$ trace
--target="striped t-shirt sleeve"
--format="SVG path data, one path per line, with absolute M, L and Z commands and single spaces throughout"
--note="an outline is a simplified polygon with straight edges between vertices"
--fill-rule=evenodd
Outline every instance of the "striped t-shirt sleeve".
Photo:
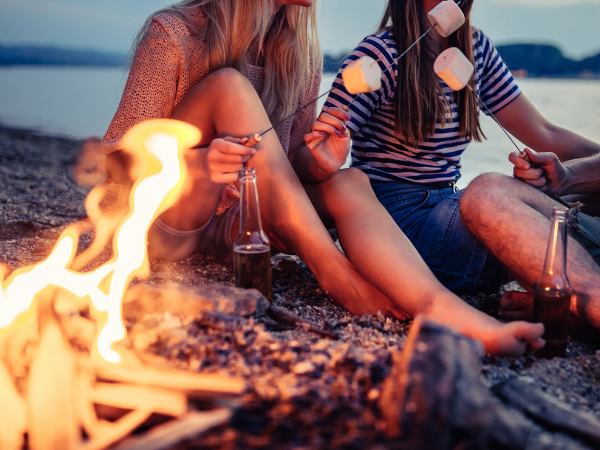
M 346 124 L 355 134 L 361 129 L 375 111 L 388 101 L 394 97 L 397 69 L 397 65 L 394 61 L 396 55 L 395 46 L 388 46 L 385 41 L 385 37 L 390 34 L 385 32 L 382 36 L 373 35 L 366 37 L 349 56 L 342 66 L 335 79 L 333 88 L 326 101 L 325 106 L 342 108 L 351 104 L 352 119 Z M 343 83 L 341 73 L 348 65 L 364 56 L 368 56 L 376 60 L 383 72 L 381 87 L 377 91 L 354 95 L 348 93 Z M 390 65 L 394 66 L 385 72 Z
M 479 45 L 475 46 L 479 51 L 477 57 L 481 59 L 481 64 L 477 64 L 478 68 L 482 68 L 482 74 L 479 91 L 480 96 L 482 100 L 492 113 L 498 112 L 514 100 L 521 94 L 521 90 L 515 81 L 510 71 L 501 58 L 498 52 L 488 37 L 483 34 L 479 29 L 477 39 Z M 489 115 L 488 111 L 482 110 Z

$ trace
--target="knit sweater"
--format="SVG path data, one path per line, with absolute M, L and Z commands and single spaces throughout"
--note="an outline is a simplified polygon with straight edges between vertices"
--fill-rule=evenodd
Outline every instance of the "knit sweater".
M 121 141 L 126 132 L 136 124 L 146 120 L 157 118 L 169 118 L 191 88 L 208 74 L 208 63 L 204 44 L 194 37 L 183 19 L 175 13 L 163 12 L 154 17 L 134 57 L 122 98 L 116 113 L 102 141 L 102 148 L 105 154 L 122 148 Z M 279 126 L 275 130 L 285 153 L 291 161 L 297 148 L 304 142 L 304 136 L 311 131 L 311 127 L 316 118 L 316 102 Z M 239 199 L 239 193 L 234 184 L 229 184 L 223 189 L 216 213 L 220 214 Z M 311 86 L 297 101 L 298 108 L 317 97 L 321 79 L 321 66 L 314 69 L 314 80 Z M 244 73 L 260 96 L 264 86 L 264 72 L 262 67 L 250 66 Z M 189 17 L 200 31 L 207 20 L 201 12 L 189 11 Z

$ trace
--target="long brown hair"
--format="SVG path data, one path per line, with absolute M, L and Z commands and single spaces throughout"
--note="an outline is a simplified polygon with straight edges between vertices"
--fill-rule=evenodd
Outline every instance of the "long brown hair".
M 436 122 L 448 123 L 451 112 L 444 96 L 437 96 L 442 92 L 440 81 L 432 69 L 436 57 L 435 42 L 430 33 L 402 58 L 398 62 L 398 72 L 395 96 L 396 102 L 394 122 L 396 134 L 405 138 L 409 144 L 415 147 L 434 134 Z M 389 0 L 379 30 L 389 29 L 393 34 L 399 55 L 411 45 L 431 26 L 428 20 L 423 0 Z M 474 93 L 467 89 L 452 94 L 458 96 L 458 115 L 461 136 L 471 140 L 480 141 L 485 138 L 480 125 L 477 112 L 477 99 Z M 474 61 L 470 17 L 473 0 L 463 0 L 460 6 L 466 18 L 464 25 L 449 37 L 450 46 L 459 48 L 474 65 Z M 474 90 L 474 78 L 469 83 Z
M 272 122 L 277 122 L 293 112 L 297 107 L 298 98 L 314 81 L 314 70 L 320 70 L 322 57 L 319 43 L 316 22 L 317 14 L 316 0 L 312 7 L 303 7 L 292 5 L 282 5 L 273 17 L 275 4 L 274 0 L 183 0 L 152 15 L 142 28 L 133 46 L 133 53 L 137 50 L 154 16 L 165 11 L 179 14 L 186 23 L 195 38 L 204 44 L 208 59 L 208 69 L 209 73 L 225 67 L 230 67 L 244 72 L 251 62 L 248 55 L 251 43 L 257 43 L 259 52 L 265 55 L 264 74 L 264 85 L 261 99 L 266 111 Z M 206 19 L 206 25 L 199 31 L 186 12 L 191 10 L 201 11 Z

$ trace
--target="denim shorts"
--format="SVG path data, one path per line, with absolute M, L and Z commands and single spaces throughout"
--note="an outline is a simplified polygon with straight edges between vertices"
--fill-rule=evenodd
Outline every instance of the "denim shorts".
M 459 201 L 463 191 L 455 191 L 453 183 L 439 183 L 431 185 L 424 185 L 407 182 L 372 181 L 372 186 L 376 196 L 417 250 L 441 283 L 447 288 L 459 295 L 472 295 L 482 292 L 488 294 L 497 293 L 504 280 L 505 271 L 503 266 L 483 244 L 466 228 L 461 219 L 459 209 Z
M 600 218 L 581 213 L 574 208 L 571 210 L 572 214 L 569 224 L 574 233 L 575 238 L 593 258 L 598 265 L 600 265 Z
M 231 231 L 234 220 L 239 214 L 239 202 L 229 208 L 221 215 L 213 215 L 209 221 L 199 229 L 190 231 L 182 231 L 174 229 L 166 224 L 160 219 L 156 219 L 149 229 L 148 236 L 148 256 L 152 258 L 168 261 L 180 261 L 196 253 L 208 253 L 218 256 L 231 256 L 233 249 L 231 237 Z

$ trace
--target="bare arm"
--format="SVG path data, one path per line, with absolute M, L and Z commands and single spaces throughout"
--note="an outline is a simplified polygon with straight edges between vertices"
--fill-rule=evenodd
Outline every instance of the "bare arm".
M 208 148 L 193 148 L 187 151 L 185 156 L 189 179 L 199 179 L 208 178 L 214 183 L 226 183 L 235 182 L 238 178 L 238 173 L 244 164 L 256 153 L 256 149 L 243 146 L 246 138 L 241 139 L 229 137 L 213 139 Z M 128 186 L 132 185 L 139 177 L 144 164 L 136 159 L 135 155 L 125 150 L 117 150 L 107 155 L 105 165 L 108 177 L 111 181 Z
M 338 108 L 325 108 L 312 127 L 312 131 L 305 136 L 305 144 L 297 149 L 293 162 L 293 167 L 300 180 L 304 182 L 316 182 L 325 180 L 335 174 L 345 162 L 350 149 L 351 134 L 345 122 L 350 119 L 349 114 Z
M 600 193 L 600 153 L 592 157 L 585 158 L 569 161 L 564 164 L 566 175 L 564 183 L 564 188 L 560 195 L 587 193 Z
M 579 194 L 600 193 L 600 154 L 591 157 L 574 159 L 562 164 L 554 153 L 539 153 L 526 149 L 533 166 L 519 156 L 518 152 L 512 152 L 508 159 L 514 164 L 514 175 L 523 181 L 545 192 L 549 192 L 561 196 L 572 194 Z
M 600 145 L 582 137 L 570 131 L 550 123 L 522 93 L 518 98 L 495 114 L 499 122 L 520 141 L 538 152 L 552 152 L 562 161 L 567 161 L 572 159 L 583 158 L 600 153 Z

